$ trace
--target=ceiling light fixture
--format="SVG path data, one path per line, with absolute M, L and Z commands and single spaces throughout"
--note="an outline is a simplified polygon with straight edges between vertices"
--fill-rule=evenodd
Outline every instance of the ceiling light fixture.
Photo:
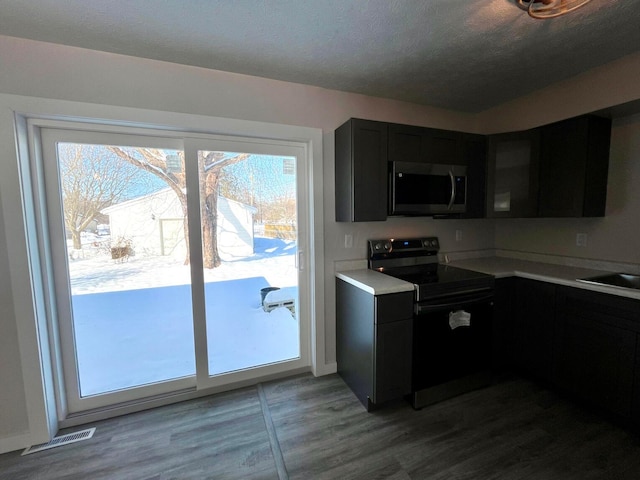
M 537 19 L 546 19 L 561 16 L 587 4 L 591 0 L 516 0 L 519 7 L 527 11 L 530 16 Z

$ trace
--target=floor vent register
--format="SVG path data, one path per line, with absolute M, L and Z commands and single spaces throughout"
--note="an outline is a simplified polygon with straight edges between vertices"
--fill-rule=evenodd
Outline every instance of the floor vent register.
M 61 446 L 93 438 L 92 437 L 96 429 L 95 427 L 88 429 L 55 437 L 48 442 L 28 447 L 28 448 L 23 451 L 22 456 Z

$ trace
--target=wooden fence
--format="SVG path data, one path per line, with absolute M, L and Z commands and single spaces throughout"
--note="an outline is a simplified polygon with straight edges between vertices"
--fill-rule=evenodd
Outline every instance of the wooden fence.
M 265 237 L 273 238 L 290 239 L 297 239 L 297 231 L 296 226 L 290 225 L 268 224 L 264 224 L 264 233 Z

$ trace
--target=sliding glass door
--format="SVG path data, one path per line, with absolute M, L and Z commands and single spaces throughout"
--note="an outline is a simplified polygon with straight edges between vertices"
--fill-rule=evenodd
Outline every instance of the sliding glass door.
M 299 204 L 301 183 L 298 174 L 304 152 L 300 146 L 246 139 L 241 141 L 220 138 L 211 140 L 191 139 L 186 141 L 186 155 L 197 167 L 188 170 L 188 190 L 198 192 L 189 208 L 198 213 L 199 221 L 189 229 L 201 247 L 192 258 L 194 281 L 200 286 L 193 294 L 202 310 L 195 314 L 207 320 L 196 325 L 196 343 L 199 339 L 198 384 L 200 388 L 215 385 L 217 376 L 233 373 L 239 378 L 246 378 L 252 368 L 261 367 L 270 372 L 309 363 L 306 344 L 301 341 L 309 332 L 300 322 L 301 303 L 300 286 L 305 284 L 300 262 L 304 251 L 300 246 L 299 236 L 306 222 L 301 220 Z
M 188 389 L 212 387 L 308 365 L 308 328 L 299 315 L 305 308 L 303 254 L 297 238 L 306 221 L 297 200 L 306 187 L 297 174 L 303 166 L 304 148 L 294 144 L 247 139 L 240 141 L 221 138 L 170 138 L 45 128 L 41 133 L 51 256 L 55 283 L 55 308 L 68 413 L 100 408 Z

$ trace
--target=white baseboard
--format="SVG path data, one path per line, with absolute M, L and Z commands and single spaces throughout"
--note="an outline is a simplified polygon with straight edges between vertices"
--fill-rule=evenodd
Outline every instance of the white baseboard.
M 28 433 L 23 433 L 25 434 L 4 437 L 0 437 L 0 454 L 23 449 L 31 446 L 31 435 Z
M 337 365 L 336 361 L 331 363 L 325 364 L 320 366 L 313 371 L 314 376 L 318 377 L 319 376 L 327 375 L 337 373 Z

